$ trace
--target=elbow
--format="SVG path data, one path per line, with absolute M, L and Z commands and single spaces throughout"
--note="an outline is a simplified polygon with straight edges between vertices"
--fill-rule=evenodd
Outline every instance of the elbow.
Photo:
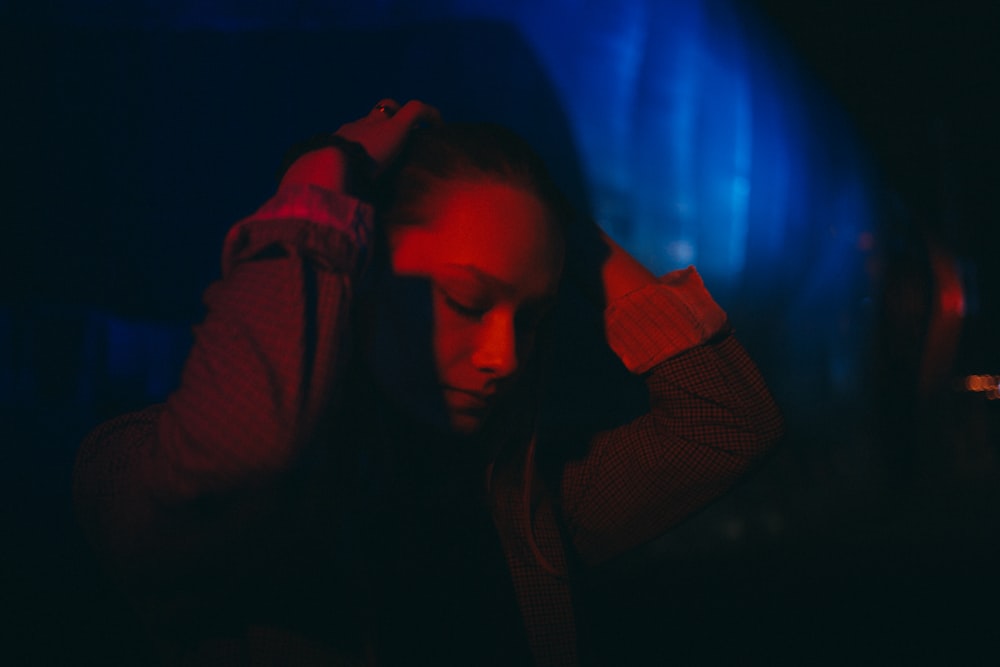
M 760 458 L 774 450 L 785 437 L 785 422 L 781 411 L 769 392 L 762 396 L 760 403 L 752 413 L 748 423 L 748 429 L 753 441 L 752 449 L 756 458 Z

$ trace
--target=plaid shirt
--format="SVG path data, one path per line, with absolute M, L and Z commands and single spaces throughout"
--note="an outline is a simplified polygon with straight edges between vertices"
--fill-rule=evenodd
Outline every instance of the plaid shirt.
M 364 203 L 311 186 L 285 188 L 255 214 L 235 226 L 226 238 L 222 279 L 205 291 L 206 317 L 199 327 L 178 389 L 162 404 L 99 426 L 84 443 L 77 458 L 74 494 L 80 521 L 111 571 L 125 583 L 151 627 L 221 623 L 218 641 L 203 641 L 187 655 L 167 650 L 168 659 L 209 664 L 367 664 L 363 639 L 342 648 L 311 637 L 264 624 L 233 630 L 207 612 L 199 622 L 190 617 L 214 606 L 199 599 L 246 589 L 255 563 L 283 562 L 297 574 L 331 567 L 283 549 L 282 534 L 311 535 L 316 531 L 282 512 L 291 502 L 327 506 L 348 498 L 351 468 L 313 453 L 317 439 L 336 440 L 329 417 L 350 389 L 342 382 L 352 348 L 351 303 L 372 246 L 372 210 Z M 650 397 L 650 411 L 627 424 L 593 435 L 583 456 L 564 462 L 552 491 L 537 490 L 531 509 L 525 507 L 524 480 L 514 471 L 497 478 L 493 514 L 536 665 L 580 664 L 571 580 L 544 570 L 524 536 L 531 534 L 544 559 L 564 573 L 576 564 L 595 565 L 649 540 L 721 493 L 778 439 L 782 419 L 761 378 L 692 268 L 674 273 L 609 305 L 605 314 L 607 342 L 629 370 L 643 378 Z M 347 583 L 339 619 L 364 636 L 365 594 Z M 350 550 L 337 541 L 344 528 L 336 524 L 313 539 L 330 542 L 332 554 Z M 293 478 L 303 484 L 288 484 L 286 470 L 310 470 Z M 281 572 L 270 571 L 280 590 Z

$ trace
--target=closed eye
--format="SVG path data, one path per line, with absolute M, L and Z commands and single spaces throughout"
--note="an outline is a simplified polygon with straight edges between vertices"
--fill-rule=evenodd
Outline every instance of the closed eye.
M 446 293 L 442 292 L 443 299 L 447 307 L 457 314 L 468 319 L 480 319 L 486 313 L 488 309 L 477 305 L 468 305 L 457 300 Z

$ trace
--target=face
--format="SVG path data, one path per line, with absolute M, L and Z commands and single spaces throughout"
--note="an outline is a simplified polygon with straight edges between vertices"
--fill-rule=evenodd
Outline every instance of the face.
M 391 274 L 380 293 L 375 331 L 374 366 L 375 378 L 392 401 L 417 419 L 462 435 L 476 432 L 512 384 L 527 357 L 531 354 L 537 327 L 555 298 L 563 262 L 563 238 L 536 197 L 521 189 L 488 181 L 447 183 L 423 204 L 424 223 L 395 226 L 388 234 Z

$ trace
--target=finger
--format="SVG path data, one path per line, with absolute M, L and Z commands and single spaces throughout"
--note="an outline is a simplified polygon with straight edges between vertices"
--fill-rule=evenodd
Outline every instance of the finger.
M 384 98 L 375 104 L 369 115 L 370 117 L 392 118 L 400 109 L 399 103 L 390 98 Z
M 442 121 L 441 115 L 438 109 L 432 106 L 416 100 L 411 100 L 401 107 L 394 116 L 394 121 L 401 124 L 410 129 L 423 125 L 429 125 L 433 126 L 440 125 Z

